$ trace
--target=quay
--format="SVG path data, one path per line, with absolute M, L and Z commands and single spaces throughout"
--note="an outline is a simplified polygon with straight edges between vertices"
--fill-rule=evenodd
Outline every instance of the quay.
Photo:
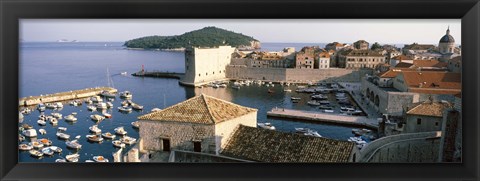
M 170 78 L 181 79 L 185 74 L 183 73 L 167 72 L 151 71 L 153 72 L 140 71 L 132 74 L 131 74 L 132 76 L 145 77 L 155 77 L 166 78 Z
M 372 129 L 378 130 L 378 120 L 369 118 L 362 116 L 337 115 L 333 114 L 310 111 L 296 110 L 280 108 L 273 108 L 272 110 L 267 112 L 267 116 L 274 117 L 282 118 L 286 118 L 300 120 L 317 122 L 321 122 L 337 124 L 350 125 L 356 126 L 365 127 Z
M 19 99 L 19 106 L 30 106 L 35 105 L 40 103 L 57 102 L 69 100 L 85 98 L 98 95 L 103 91 L 107 91 L 111 93 L 116 93 L 117 89 L 110 87 L 96 87 L 94 88 L 89 88 L 78 90 L 76 90 L 65 92 L 56 93 L 37 96 L 24 97 Z

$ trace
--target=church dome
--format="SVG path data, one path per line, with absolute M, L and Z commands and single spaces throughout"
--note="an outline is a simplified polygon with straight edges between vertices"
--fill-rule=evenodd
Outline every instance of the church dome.
M 450 31 L 451 30 L 447 29 L 446 34 L 447 35 L 445 35 L 441 38 L 439 42 L 442 43 L 454 43 L 455 41 L 453 37 L 453 36 L 450 35 Z

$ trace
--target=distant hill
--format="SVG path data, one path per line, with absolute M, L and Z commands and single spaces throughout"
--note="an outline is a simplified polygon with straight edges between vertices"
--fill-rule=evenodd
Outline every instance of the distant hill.
M 252 37 L 215 27 L 206 27 L 201 29 L 185 33 L 181 35 L 169 36 L 151 36 L 143 37 L 131 40 L 125 42 L 124 46 L 130 48 L 153 49 L 161 49 L 165 50 L 170 49 L 183 49 L 187 47 L 193 46 L 198 47 L 213 47 L 223 45 L 228 45 L 242 49 L 256 49 L 260 48 L 260 42 Z

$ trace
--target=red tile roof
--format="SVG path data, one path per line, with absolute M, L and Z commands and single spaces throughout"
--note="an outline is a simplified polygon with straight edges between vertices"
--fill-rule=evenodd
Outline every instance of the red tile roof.
M 445 103 L 441 102 L 436 102 L 426 101 L 426 102 L 419 104 L 408 111 L 407 112 L 406 114 L 411 115 L 434 116 L 432 117 L 443 117 L 443 113 L 444 109 L 452 106 L 450 103 L 446 102 Z
M 430 71 L 406 71 L 402 72 L 405 83 L 409 88 L 409 92 L 427 93 L 438 94 L 455 94 L 461 91 L 461 74 L 459 73 L 442 72 Z

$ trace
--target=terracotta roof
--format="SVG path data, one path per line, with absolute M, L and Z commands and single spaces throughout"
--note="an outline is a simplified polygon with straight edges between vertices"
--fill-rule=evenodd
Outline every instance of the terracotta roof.
M 400 55 L 398 56 L 392 57 L 392 59 L 399 60 L 412 60 L 414 59 L 405 55 Z
M 243 159 L 262 162 L 348 162 L 354 148 L 354 143 L 350 142 L 331 139 L 314 137 L 282 132 L 250 127 L 239 125 L 228 141 L 221 154 L 227 156 Z
M 399 68 L 409 68 L 413 66 L 413 64 L 405 62 L 401 62 L 395 65 L 397 66 L 394 67 Z
M 462 60 L 462 56 L 459 56 L 455 57 L 451 59 L 450 58 L 450 62 L 457 63 L 457 62 L 461 62 Z
M 434 45 L 426 44 L 422 44 L 412 43 L 414 44 L 406 45 L 405 44 L 404 49 L 415 50 L 426 50 L 435 48 L 435 46 Z
M 413 60 L 413 65 L 416 67 L 439 67 L 437 68 L 447 67 L 448 63 L 444 62 L 440 62 L 437 60 Z
M 375 51 L 369 50 L 361 50 L 355 49 L 357 50 L 350 50 L 348 51 L 347 56 L 361 56 L 359 57 L 364 56 L 379 56 L 383 57 L 384 56 L 379 53 Z
M 215 124 L 248 114 L 249 113 L 258 111 L 256 109 L 245 107 L 235 104 L 216 98 L 202 94 L 202 95 L 194 97 L 167 108 L 160 111 L 155 112 L 143 115 L 138 117 L 139 120 L 168 121 L 179 122 L 186 122 L 204 124 Z
M 327 52 L 320 52 L 318 55 L 318 57 L 325 58 L 329 58 L 330 56 L 331 55 Z
M 404 71 L 402 73 L 406 84 L 411 90 L 411 92 L 426 93 L 434 93 L 438 91 L 449 94 L 461 91 L 461 74 L 459 73 L 442 72 L 432 71 L 420 71 L 422 72 L 414 71 Z
M 443 117 L 443 110 L 446 108 L 451 107 L 451 104 L 447 102 L 435 102 L 427 101 L 417 105 L 408 111 L 407 110 L 407 114 L 412 115 L 435 116 L 433 117 Z
M 400 73 L 404 71 L 416 71 L 412 69 L 398 68 L 394 68 L 380 73 L 377 75 L 382 78 L 393 78 L 395 77 Z

